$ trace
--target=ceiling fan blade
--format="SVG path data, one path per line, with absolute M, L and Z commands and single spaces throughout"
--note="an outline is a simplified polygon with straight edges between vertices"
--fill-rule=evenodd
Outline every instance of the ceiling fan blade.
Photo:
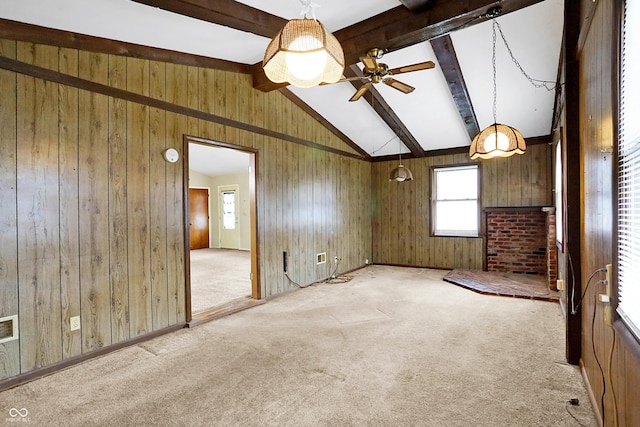
M 349 102 L 353 102 L 356 101 L 362 97 L 372 85 L 372 83 L 371 82 L 367 82 L 363 84 L 349 100 Z
M 406 94 L 413 92 L 415 88 L 392 78 L 386 78 L 382 80 L 385 84 Z
M 371 71 L 375 71 L 377 68 L 377 62 L 375 58 L 371 58 L 371 57 L 366 56 L 364 57 L 360 57 L 360 61 L 362 62 L 365 67 L 365 70 Z
M 322 82 L 319 84 L 320 86 L 324 85 L 328 85 L 346 82 L 362 80 L 366 80 L 369 78 L 366 76 L 354 76 L 356 77 L 343 78 L 335 82 Z
M 388 72 L 389 75 L 394 75 L 421 70 L 430 69 L 435 67 L 435 63 L 432 61 L 425 61 L 427 62 L 416 63 L 416 64 L 390 69 Z

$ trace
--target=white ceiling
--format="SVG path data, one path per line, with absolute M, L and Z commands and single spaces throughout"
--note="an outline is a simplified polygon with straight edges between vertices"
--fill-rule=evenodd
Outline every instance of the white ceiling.
M 0 0 L 0 17 L 47 27 L 249 64 L 260 63 L 269 40 L 263 37 L 198 20 L 126 0 Z M 390 68 L 430 60 L 436 63 L 437 68 L 400 75 L 397 79 L 416 87 L 413 93 L 406 95 L 380 83 L 375 87 L 409 130 L 424 150 L 469 146 L 470 140 L 429 42 L 424 42 L 388 54 L 382 59 Z M 556 81 L 563 28 L 563 0 L 547 0 L 497 18 L 517 60 L 532 78 Z M 356 90 L 349 82 L 306 89 L 289 87 L 292 91 L 373 157 L 408 152 L 363 97 L 355 103 L 347 102 Z M 499 38 L 497 60 L 498 97 L 497 120 L 515 127 L 527 138 L 550 135 L 555 92 L 532 86 L 511 61 Z M 487 21 L 450 34 L 480 127 L 484 128 L 492 123 L 492 68 L 491 59 L 492 23 Z M 344 0 L 314 0 L 321 5 L 316 11 L 316 17 L 332 31 L 340 29 L 401 5 L 399 0 L 351 0 L 346 7 Z M 286 19 L 299 17 L 302 6 L 297 0 L 241 0 L 246 4 Z

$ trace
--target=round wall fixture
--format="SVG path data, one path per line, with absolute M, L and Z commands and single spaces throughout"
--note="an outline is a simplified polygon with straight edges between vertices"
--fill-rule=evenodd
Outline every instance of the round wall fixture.
M 172 148 L 170 148 L 164 151 L 164 157 L 168 162 L 173 163 L 177 162 L 179 158 L 179 153 L 176 149 Z

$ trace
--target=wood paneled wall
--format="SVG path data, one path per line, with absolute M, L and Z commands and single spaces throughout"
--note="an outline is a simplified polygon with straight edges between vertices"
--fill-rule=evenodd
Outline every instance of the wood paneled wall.
M 415 180 L 401 183 L 388 181 L 389 173 L 397 165 L 397 161 L 373 163 L 373 203 L 374 207 L 373 228 L 373 250 L 375 263 L 445 268 L 483 269 L 483 238 L 432 237 L 430 231 L 430 204 L 431 167 L 469 163 L 468 154 L 456 154 L 403 160 L 404 165 L 412 171 Z M 481 198 L 482 208 L 495 207 L 552 206 L 551 147 L 545 143 L 528 147 L 526 154 L 503 159 L 480 161 L 481 179 Z
M 304 285 L 329 276 L 333 263 L 316 267 L 314 254 L 327 251 L 328 258 L 341 257 L 340 272 L 356 268 L 371 256 L 371 232 L 370 207 L 371 165 L 364 161 L 242 129 L 215 123 L 195 114 L 187 115 L 135 102 L 122 96 L 110 96 L 1 69 L 0 73 L 0 317 L 19 313 L 21 339 L 0 345 L 0 379 L 16 376 L 185 322 L 185 259 L 183 159 L 174 164 L 165 162 L 161 153 L 170 146 L 182 150 L 183 134 L 258 149 L 258 231 L 262 296 L 269 296 L 293 288 L 282 272 L 282 251 L 289 251 L 289 276 Z M 354 150 L 276 91 L 267 94 L 253 90 L 249 76 L 234 73 L 0 39 L 0 55 L 28 64 L 245 123 L 350 153 Z M 70 331 L 69 318 L 81 316 L 81 331 Z
M 582 29 L 584 44 L 580 53 L 580 110 L 582 186 L 582 290 L 586 288 L 586 280 L 591 273 L 614 260 L 614 192 L 617 186 L 613 180 L 613 170 L 616 166 L 615 157 L 602 151 L 616 145 L 617 122 L 615 122 L 617 106 L 615 87 L 617 76 L 616 52 L 617 48 L 615 31 L 621 3 L 613 0 L 600 0 L 594 5 L 591 1 L 582 0 L 582 15 L 593 15 L 590 26 L 583 25 Z M 620 334 L 614 335 L 614 330 L 604 323 L 603 306 L 597 302 L 597 296 L 604 288 L 592 285 L 582 303 L 582 363 L 591 388 L 598 414 L 603 417 L 606 426 L 640 426 L 640 345 L 632 338 Z M 609 355 L 612 350 L 611 371 L 609 376 Z M 601 404 L 601 397 L 606 388 L 603 410 Z M 618 411 L 614 410 L 614 393 Z M 600 370 L 599 363 L 605 371 Z M 616 415 L 618 424 L 614 422 Z

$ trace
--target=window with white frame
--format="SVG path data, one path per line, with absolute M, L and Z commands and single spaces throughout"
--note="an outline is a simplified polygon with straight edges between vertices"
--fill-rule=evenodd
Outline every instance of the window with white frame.
M 618 157 L 618 215 L 617 219 L 618 231 L 617 237 L 618 257 L 618 313 L 629 328 L 640 340 L 640 121 L 637 117 L 640 113 L 640 0 L 626 0 L 622 36 L 620 99 Z
M 477 164 L 437 167 L 432 168 L 432 181 L 431 196 L 432 206 L 431 213 L 433 234 L 437 236 L 451 236 L 478 237 L 480 220 L 479 173 L 479 168 Z

